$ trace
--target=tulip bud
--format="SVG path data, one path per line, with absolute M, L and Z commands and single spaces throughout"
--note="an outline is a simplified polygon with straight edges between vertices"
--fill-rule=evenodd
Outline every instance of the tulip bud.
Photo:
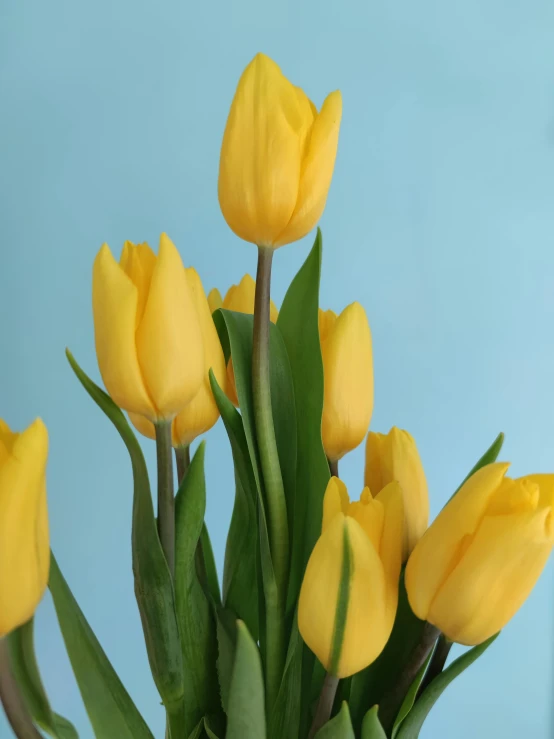
M 322 421 L 322 436 L 324 449 L 329 460 L 336 461 L 359 445 L 367 433 L 373 409 L 373 372 L 371 335 L 365 311 L 358 302 L 350 304 L 338 317 L 331 311 L 319 313 L 320 338 L 324 373 L 324 403 Z
M 263 54 L 257 54 L 241 76 L 231 107 L 226 126 L 221 151 L 218 190 L 221 210 L 229 226 L 240 238 L 260 246 L 275 248 L 302 238 L 316 225 L 323 212 L 334 168 L 342 110 L 341 92 L 333 92 L 325 99 L 320 113 L 300 88 L 296 87 L 285 78 L 277 64 Z
M 174 447 L 187 446 L 196 438 L 213 427 L 219 417 L 219 411 L 212 393 L 209 377 L 209 370 L 212 369 L 220 386 L 225 386 L 226 374 L 226 366 L 223 352 L 200 277 L 194 268 L 185 268 L 186 278 L 193 298 L 196 314 L 202 333 L 202 339 L 204 350 L 205 372 L 203 381 L 197 393 L 187 406 L 172 421 L 172 443 Z M 130 419 L 138 430 L 147 437 L 155 439 L 155 428 L 152 422 L 141 416 L 130 413 Z
M 443 509 L 415 547 L 407 564 L 405 581 L 410 605 L 417 616 L 430 622 L 442 631 L 448 639 L 469 646 L 481 643 L 502 629 L 526 600 L 544 567 L 554 544 L 554 520 L 552 512 L 554 475 L 533 475 L 513 480 L 505 477 L 509 464 L 495 463 L 483 467 L 470 478 Z
M 201 332 L 192 296 L 178 251 L 167 236 L 162 234 L 157 258 L 147 244 L 125 243 L 119 265 L 105 243 L 95 259 L 93 275 L 93 305 L 97 359 L 104 384 L 115 402 L 123 409 L 155 421 L 171 419 L 189 404 L 198 391 L 205 374 L 204 354 Z
M 299 597 L 298 622 L 300 632 L 305 642 L 331 674 L 341 678 L 347 677 L 365 668 L 379 656 L 389 638 L 396 615 L 401 558 L 403 516 L 402 495 L 398 483 L 392 483 L 374 497 L 365 488 L 358 502 L 351 503 L 344 483 L 334 476 L 328 484 L 324 499 L 322 533 L 313 550 L 307 566 Z
M 410 553 L 427 528 L 429 516 L 429 501 L 427 484 L 421 460 L 413 437 L 406 431 L 393 427 L 388 434 L 369 432 L 366 443 L 365 484 L 375 494 L 393 480 L 399 481 L 402 490 L 405 516 L 405 524 L 403 540 L 403 561 L 407 560 Z
M 50 558 L 46 489 L 46 469 L 48 450 L 48 433 L 42 421 L 38 419 L 23 432 L 15 433 L 0 419 L 0 638 L 25 623 L 31 618 L 43 595 L 48 582 Z
M 209 293 L 207 298 L 209 307 L 212 314 L 216 310 L 222 307 L 222 297 L 220 292 L 217 288 L 213 288 Z
M 232 285 L 227 292 L 224 299 L 221 307 L 231 311 L 253 315 L 254 311 L 256 281 L 247 273 L 241 280 L 238 285 Z M 226 393 L 234 405 L 238 407 L 238 403 L 232 359 L 230 358 L 227 369 L 227 378 Z M 270 302 L 270 322 L 276 323 L 278 316 L 278 310 L 272 299 Z

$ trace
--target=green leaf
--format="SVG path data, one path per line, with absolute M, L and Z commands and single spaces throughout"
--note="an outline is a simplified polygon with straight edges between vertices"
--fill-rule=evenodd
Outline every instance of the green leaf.
M 178 619 L 180 627 L 185 683 L 184 705 L 180 717 L 181 728 L 187 736 L 205 715 L 221 711 L 218 693 L 214 688 L 217 683 L 216 661 L 217 657 L 217 645 L 216 626 L 213 609 L 198 578 L 196 563 L 197 550 L 204 526 L 206 491 L 204 471 L 205 441 L 198 448 L 176 496 L 175 509 L 176 544 L 175 555 L 176 559 L 175 592 Z
M 218 650 L 217 668 L 221 695 L 222 704 L 225 712 L 228 713 L 229 695 L 232 674 L 235 657 L 237 636 L 236 621 L 236 616 L 231 610 L 223 608 L 218 610 L 217 617 L 217 628 Z
M 113 668 L 73 596 L 52 553 L 51 560 L 49 586 L 68 655 L 91 723 L 97 739 L 153 739 L 153 736 Z
M 292 551 L 291 568 L 287 601 L 287 611 L 290 615 L 294 610 L 308 559 L 321 531 L 323 497 L 330 476 L 321 436 L 321 424 L 323 405 L 323 366 L 319 340 L 318 317 L 319 285 L 322 250 L 321 234 L 319 229 L 312 250 L 287 291 L 279 315 L 277 326 L 282 335 L 292 371 L 297 423 L 297 456 L 296 489 L 300 492 L 295 497 L 292 532 Z
M 223 581 L 223 607 L 232 609 L 239 618 L 245 622 L 254 639 L 259 639 L 257 551 L 258 547 L 257 535 L 257 505 L 258 491 L 241 416 L 219 386 L 212 371 L 210 374 L 211 387 L 230 441 L 234 463 L 236 488 L 234 507 L 226 545 Z
M 298 629 L 297 619 L 295 615 L 283 676 L 275 705 L 271 715 L 268 734 L 271 739 L 280 739 L 284 737 L 298 737 L 299 733 L 301 714 L 302 676 L 302 668 L 304 644 Z
M 170 574 L 158 536 L 146 464 L 139 444 L 130 426 L 122 412 L 105 392 L 89 379 L 67 349 L 67 358 L 78 379 L 94 401 L 112 422 L 125 444 L 131 459 L 134 487 L 132 521 L 132 557 L 136 596 L 141 618 L 151 671 L 161 697 L 167 709 L 172 711 L 183 701 L 184 685 L 182 657 L 173 586 Z
M 208 597 L 215 608 L 221 607 L 221 596 L 216 564 L 210 537 L 205 522 L 202 528 L 199 545 L 197 552 L 197 569 L 199 579 Z
M 362 722 L 361 739 L 387 739 L 386 734 L 378 718 L 378 706 L 373 706 L 366 714 Z
M 265 704 L 264 688 L 260 655 L 256 645 L 243 622 L 237 621 L 237 644 L 229 695 L 228 719 L 226 739 L 265 739 L 266 735 Z
M 78 734 L 72 724 L 64 718 L 56 714 L 52 710 L 41 679 L 36 657 L 34 645 L 34 621 L 32 617 L 27 623 L 13 631 L 6 638 L 8 645 L 11 670 L 20 689 L 28 711 L 36 725 L 55 739 L 78 739 Z
M 425 690 L 417 701 L 415 705 L 401 725 L 396 739 L 417 739 L 422 726 L 430 711 L 440 696 L 451 682 L 479 658 L 494 641 L 498 637 L 498 633 L 481 644 L 470 649 L 452 663 L 441 673 L 437 676 Z
M 448 502 L 456 495 L 467 480 L 483 467 L 496 461 L 504 442 L 504 435 L 501 431 L 499 434 L 491 445 L 473 467 L 463 481 L 451 496 Z
M 368 709 L 380 703 L 383 696 L 395 684 L 401 671 L 421 637 L 424 623 L 413 614 L 409 604 L 402 573 L 399 586 L 399 599 L 397 612 L 391 636 L 382 653 L 372 665 L 352 677 L 349 701 L 353 724 L 356 731 L 360 729 L 363 719 Z
M 392 733 L 392 739 L 395 739 L 399 731 L 401 724 L 412 709 L 416 700 L 419 688 L 424 678 L 425 674 L 433 653 L 433 651 L 431 651 L 415 677 L 404 699 L 394 723 Z
M 355 736 L 347 703 L 343 702 L 339 713 L 322 727 L 315 736 L 315 739 L 355 739 Z

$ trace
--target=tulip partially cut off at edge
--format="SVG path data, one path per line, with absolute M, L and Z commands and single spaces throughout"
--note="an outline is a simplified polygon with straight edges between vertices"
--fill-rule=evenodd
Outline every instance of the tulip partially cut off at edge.
M 322 436 L 324 449 L 329 460 L 337 461 L 360 444 L 367 433 L 373 409 L 374 388 L 371 334 L 365 310 L 357 301 L 350 305 L 338 316 L 331 311 L 319 311 L 319 326 L 324 375 L 324 401 L 322 421 Z
M 0 421 L 0 638 L 25 623 L 31 618 L 45 591 L 49 575 L 50 553 L 46 490 L 46 468 L 48 452 L 48 433 L 42 421 L 38 418 L 24 431 L 18 434 L 11 431 L 5 423 Z
M 495 463 L 484 467 L 472 476 L 446 506 L 420 540 L 411 555 L 406 568 L 406 586 L 411 607 L 416 615 L 438 627 L 450 640 L 469 646 L 481 643 L 502 629 L 520 608 L 529 595 L 544 567 L 554 545 L 554 519 L 552 511 L 554 500 L 554 475 L 532 475 L 514 480 L 506 477 L 508 463 Z
M 93 306 L 96 349 L 99 367 L 107 392 L 122 409 L 146 417 L 152 422 L 171 419 L 191 401 L 198 391 L 205 375 L 204 356 L 201 332 L 193 300 L 179 253 L 167 235 L 162 234 L 157 257 L 146 243 L 137 246 L 127 241 L 118 264 L 106 243 L 102 246 L 95 260 L 93 272 Z
M 195 307 L 202 334 L 205 366 L 204 377 L 199 389 L 188 405 L 172 420 L 172 443 L 174 447 L 187 446 L 200 435 L 212 428 L 219 418 L 219 411 L 212 392 L 209 377 L 209 372 L 211 368 L 220 386 L 225 388 L 226 380 L 226 366 L 222 348 L 200 277 L 194 268 L 185 268 L 186 278 L 193 297 Z M 155 427 L 149 420 L 134 413 L 129 413 L 130 418 L 135 427 L 148 438 L 155 439 Z
M 298 610 L 298 625 L 303 639 L 330 673 L 340 678 L 347 677 L 363 669 L 374 661 L 382 651 L 391 633 L 397 609 L 403 520 L 402 494 L 398 483 L 392 482 L 374 499 L 366 487 L 358 501 L 351 503 L 344 483 L 336 477 L 332 477 L 325 492 L 322 533 L 313 550 L 308 563 L 301 589 Z
M 333 92 L 325 100 L 319 112 L 302 90 L 287 80 L 276 63 L 259 52 L 246 68 L 239 81 L 226 124 L 221 150 L 218 189 L 221 210 L 229 226 L 241 239 L 262 246 L 275 248 L 300 239 L 315 227 L 323 212 L 334 169 L 342 111 L 341 92 Z
M 428 527 L 429 513 L 430 508 L 427 484 L 423 467 L 414 438 L 406 431 L 393 427 L 388 434 L 369 432 L 366 443 L 365 476 L 365 483 L 374 495 L 393 480 L 397 480 L 402 488 L 405 517 L 403 552 L 403 561 L 407 560 L 411 552 Z

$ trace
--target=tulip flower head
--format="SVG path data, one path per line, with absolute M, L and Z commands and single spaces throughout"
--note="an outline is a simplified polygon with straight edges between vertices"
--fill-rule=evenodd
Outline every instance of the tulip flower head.
M 422 463 L 413 437 L 406 431 L 393 427 L 388 434 L 369 432 L 366 443 L 365 484 L 375 494 L 391 481 L 396 480 L 400 483 L 403 495 L 405 518 L 403 553 L 403 561 L 407 560 L 410 553 L 427 528 L 429 516 L 429 505 L 428 488 Z
M 398 483 L 392 482 L 374 498 L 366 487 L 358 502 L 350 502 L 346 487 L 342 481 L 334 476 L 329 482 L 324 498 L 322 533 L 313 550 L 308 563 L 301 588 L 298 611 L 298 626 L 303 639 L 330 673 L 341 678 L 347 677 L 365 668 L 378 657 L 389 638 L 396 614 L 401 560 L 403 516 L 402 494 Z
M 275 248 L 300 239 L 315 227 L 323 212 L 334 169 L 342 110 L 341 94 L 337 91 L 328 96 L 319 112 L 302 90 L 287 80 L 276 63 L 263 54 L 257 54 L 242 74 L 230 110 L 223 138 L 220 160 L 218 191 L 221 210 L 229 226 L 240 238 L 259 246 Z
M 93 274 L 93 306 L 96 350 L 100 371 L 108 393 L 122 409 L 145 417 L 153 422 L 171 419 L 188 405 L 197 393 L 205 376 L 205 364 L 202 334 L 192 295 L 179 253 L 167 235 L 162 234 L 157 257 L 147 244 L 125 243 L 119 264 L 114 258 L 107 244 L 103 245 L 95 260 Z
M 337 461 L 360 444 L 367 433 L 373 409 L 373 368 L 371 334 L 365 311 L 359 303 L 355 302 L 350 305 L 338 316 L 332 311 L 319 311 L 319 326 L 324 375 L 324 403 L 322 421 L 322 436 L 324 449 L 329 460 Z
M 495 463 L 486 466 L 474 474 L 444 508 L 413 550 L 406 568 L 405 582 L 411 607 L 417 616 L 435 625 L 451 640 L 466 645 L 476 645 L 486 640 L 504 627 L 528 597 L 546 563 L 554 544 L 554 517 L 551 509 L 554 499 L 554 475 L 536 475 L 515 479 L 505 477 L 509 464 Z
M 209 372 L 211 368 L 220 386 L 224 388 L 226 380 L 226 366 L 223 352 L 201 280 L 195 269 L 191 267 L 184 270 L 189 288 L 192 295 L 197 319 L 201 328 L 205 367 L 203 380 L 196 394 L 187 406 L 175 416 L 172 422 L 172 443 L 174 447 L 187 446 L 196 438 L 213 427 L 219 417 L 219 411 L 212 392 L 209 377 Z M 155 439 L 155 428 L 153 423 L 146 418 L 137 414 L 129 413 L 131 420 L 137 429 L 147 437 Z
M 45 591 L 49 575 L 50 553 L 46 491 L 46 468 L 48 452 L 48 434 L 42 420 L 38 419 L 21 433 L 15 433 L 0 419 L 0 638 L 25 623 L 31 618 Z

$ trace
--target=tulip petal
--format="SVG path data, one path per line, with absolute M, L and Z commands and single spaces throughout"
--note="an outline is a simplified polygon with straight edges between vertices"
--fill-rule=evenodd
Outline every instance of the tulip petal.
M 205 373 L 202 337 L 193 300 L 179 253 L 167 235 L 162 233 L 157 261 L 152 275 L 148 298 L 142 319 L 136 333 L 137 352 L 145 383 L 156 406 L 158 419 L 171 419 L 191 401 L 200 387 Z
M 191 290 L 196 311 L 202 334 L 204 349 L 205 372 L 204 379 L 198 391 L 186 408 L 177 415 L 173 422 L 172 430 L 174 443 L 179 446 L 187 446 L 201 434 L 209 430 L 215 424 L 219 417 L 219 411 L 212 393 L 208 372 L 212 369 L 220 387 L 224 387 L 226 378 L 226 365 L 221 343 L 211 313 L 199 275 L 194 268 L 187 268 L 185 272 Z
M 552 514 L 550 508 L 542 508 L 537 511 L 507 515 L 485 516 L 463 556 L 438 592 L 429 609 L 428 618 L 431 623 L 438 624 L 449 639 L 468 646 L 481 643 L 504 627 L 525 601 L 534 586 L 546 563 L 554 543 Z
M 421 619 L 427 619 L 432 602 L 439 588 L 449 575 L 459 558 L 460 547 L 464 547 L 464 539 L 475 533 L 484 515 L 491 498 L 499 487 L 509 467 L 509 463 L 495 463 L 485 466 L 472 475 L 440 513 L 413 550 L 406 567 L 405 578 L 410 605 L 415 614 Z
M 378 495 L 376 499 L 384 508 L 384 519 L 379 551 L 380 558 L 383 566 L 387 588 L 385 608 L 385 620 L 390 626 L 391 632 L 393 626 L 398 604 L 398 585 L 402 562 L 402 534 L 404 527 L 405 516 L 403 498 L 403 492 L 399 483 L 393 480 Z
M 339 478 L 332 476 L 327 486 L 323 501 L 322 533 L 329 526 L 338 513 L 346 514 L 350 503 L 349 497 L 345 483 Z
M 531 474 L 533 475 L 528 475 L 523 478 L 532 482 L 538 484 L 540 492 L 540 506 L 554 506 L 554 474 Z
M 129 412 L 128 414 L 131 421 L 133 425 L 141 434 L 150 439 L 155 440 L 156 436 L 154 423 L 145 417 L 135 413 Z
M 382 490 L 386 483 L 383 477 L 382 462 L 384 454 L 384 446 L 386 438 L 384 434 L 370 431 L 367 436 L 365 454 L 365 472 L 364 479 L 365 485 L 369 488 L 374 496 Z
M 221 306 L 225 309 L 252 315 L 254 313 L 256 281 L 247 273 L 241 280 L 238 285 L 232 285 L 227 292 Z M 276 323 L 278 316 L 278 310 L 273 300 L 270 300 L 270 321 Z
M 41 599 L 46 588 L 49 569 L 49 540 L 45 478 L 48 449 L 48 434 L 42 421 L 38 419 L 14 439 L 13 448 L 0 467 L 0 578 L 0 637 L 29 620 Z
M 337 460 L 360 444 L 367 432 L 373 408 L 373 373 L 371 335 L 365 311 L 359 303 L 355 302 L 350 305 L 338 316 L 334 328 L 322 345 L 322 351 L 324 370 L 324 405 L 322 421 L 322 434 L 324 448 L 329 459 Z
M 274 246 L 281 246 L 299 239 L 306 235 L 318 222 L 323 212 L 332 178 L 337 151 L 340 125 L 342 114 L 342 99 L 340 91 L 329 94 L 313 124 L 306 154 L 302 164 L 298 197 L 294 211 L 286 227 L 274 242 Z
M 229 227 L 241 238 L 261 246 L 271 246 L 288 223 L 297 203 L 304 144 L 312 124 L 313 114 L 311 107 L 292 84 L 285 78 L 277 64 L 263 54 L 258 54 L 247 67 L 241 77 L 232 103 L 224 134 L 221 152 L 218 188 L 220 207 Z
M 99 367 L 105 387 L 116 404 L 126 410 L 152 418 L 156 418 L 156 408 L 146 389 L 139 364 L 135 340 L 135 331 L 138 302 L 138 292 L 136 287 L 114 258 L 108 246 L 104 243 L 95 260 L 93 271 L 93 306 L 96 350 Z
M 216 310 L 221 308 L 223 303 L 222 297 L 220 292 L 217 288 L 213 288 L 208 295 L 208 302 L 210 309 L 212 313 Z

